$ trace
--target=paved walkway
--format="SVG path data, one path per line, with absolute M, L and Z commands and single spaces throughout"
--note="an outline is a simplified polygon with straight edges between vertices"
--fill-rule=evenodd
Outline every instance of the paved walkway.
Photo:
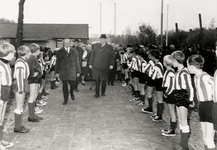
M 10 150 L 168 150 L 179 142 L 179 135 L 175 137 L 163 137 L 160 130 L 168 127 L 167 121 L 160 122 L 156 123 L 151 121 L 150 116 L 142 113 L 141 108 L 128 101 L 128 100 L 132 98 L 128 92 L 117 82 L 114 86 L 107 86 L 106 97 L 93 98 L 94 92 L 90 90 L 88 85 L 85 86 L 79 85 L 80 91 L 75 93 L 75 101 L 69 100 L 68 105 L 62 105 L 63 98 L 61 88 L 55 90 L 51 90 L 47 106 L 43 107 L 43 113 L 39 115 L 45 119 L 38 123 L 27 122 L 27 117 L 28 113 L 25 113 L 23 120 L 23 124 L 32 130 L 27 134 L 17 134 L 13 132 L 13 124 L 7 128 L 8 134 L 5 134 L 5 139 L 14 143 L 14 147 L 10 148 Z M 203 144 L 200 135 L 199 122 L 193 122 L 192 125 L 193 130 L 189 145 L 191 150 L 201 150 Z M 165 110 L 164 119 L 168 120 L 167 112 Z

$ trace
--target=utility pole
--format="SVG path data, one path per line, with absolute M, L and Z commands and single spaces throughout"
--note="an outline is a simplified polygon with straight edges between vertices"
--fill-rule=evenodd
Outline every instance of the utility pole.
M 203 32 L 202 21 L 201 14 L 199 14 L 199 18 L 200 32 L 200 43 L 203 49 L 204 44 L 203 46 Z
M 176 31 L 177 43 L 178 46 L 180 46 L 179 35 L 178 23 L 175 23 Z
M 100 3 L 100 35 L 102 32 L 102 3 Z
M 168 46 L 168 15 L 169 9 L 169 5 L 167 5 L 167 17 L 166 30 L 166 46 Z
M 114 3 L 114 35 L 116 35 L 116 3 Z
M 161 47 L 163 47 L 163 0 L 161 2 Z

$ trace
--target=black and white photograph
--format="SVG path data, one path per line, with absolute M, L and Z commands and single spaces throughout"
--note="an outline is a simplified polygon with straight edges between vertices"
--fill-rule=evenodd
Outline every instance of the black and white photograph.
M 217 0 L 0 0 L 0 150 L 217 150 L 217 8 Z

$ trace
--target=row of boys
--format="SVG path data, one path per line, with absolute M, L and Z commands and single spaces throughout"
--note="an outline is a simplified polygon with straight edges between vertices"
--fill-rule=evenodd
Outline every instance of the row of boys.
M 155 87 L 155 94 L 157 102 L 157 107 L 156 114 L 151 117 L 154 122 L 162 121 L 163 108 L 164 102 L 167 104 L 170 116 L 170 125 L 169 129 L 164 129 L 161 131 L 163 136 L 176 136 L 175 130 L 177 126 L 176 114 L 177 113 L 181 138 L 180 144 L 176 146 L 176 149 L 181 150 L 189 150 L 188 143 L 190 135 L 190 128 L 188 124 L 187 117 L 189 107 L 194 107 L 194 90 L 190 74 L 195 74 L 194 81 L 196 89 L 197 97 L 199 101 L 199 114 L 205 149 L 210 150 L 216 149 L 214 142 L 214 134 L 217 129 L 217 119 L 216 114 L 217 110 L 216 97 L 213 98 L 213 90 L 214 86 L 217 86 L 217 72 L 215 75 L 215 85 L 212 77 L 202 70 L 205 61 L 203 57 L 199 55 L 192 55 L 187 60 L 187 67 L 184 66 L 185 56 L 181 51 L 176 51 L 169 55 L 163 56 L 163 65 L 161 62 L 161 55 L 160 51 L 156 49 L 152 49 L 147 52 L 143 49 L 128 47 L 122 58 L 122 64 L 125 74 L 125 81 L 130 83 L 132 85 L 135 96 L 135 98 L 129 101 L 135 101 L 137 105 L 143 106 L 145 102 L 145 93 L 148 100 L 148 107 L 142 108 L 142 112 L 149 114 L 153 113 L 153 90 Z M 217 93 L 217 89 L 216 87 L 214 93 Z M 177 68 L 175 72 L 173 68 Z
M 38 96 L 42 97 L 41 92 L 45 92 L 43 88 L 39 88 L 42 78 L 43 74 L 42 65 L 38 61 L 37 57 L 40 56 L 40 46 L 34 43 L 29 46 L 31 47 L 24 46 L 20 46 L 17 50 L 18 57 L 15 63 L 13 74 L 13 77 L 11 76 L 12 72 L 9 62 L 13 60 L 16 55 L 15 47 L 12 44 L 4 42 L 0 47 L 0 105 L 0 145 L 0 149 L 3 150 L 9 147 L 13 146 L 13 143 L 7 142 L 3 140 L 3 124 L 7 102 L 9 98 L 12 84 L 12 78 L 16 79 L 13 84 L 14 88 L 16 103 L 16 107 L 14 111 L 15 123 L 14 132 L 19 133 L 27 133 L 31 130 L 22 125 L 22 117 L 25 98 L 27 91 L 29 91 L 28 106 L 29 115 L 28 120 L 30 122 L 38 122 L 43 119 L 35 114 L 37 103 L 36 105 L 36 100 Z

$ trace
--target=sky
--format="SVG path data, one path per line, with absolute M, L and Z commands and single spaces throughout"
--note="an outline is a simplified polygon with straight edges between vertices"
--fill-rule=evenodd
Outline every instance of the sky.
M 26 0 L 24 7 L 24 23 L 67 24 L 89 24 L 89 34 L 100 34 L 100 20 L 101 20 L 101 33 L 109 33 L 114 34 L 115 30 L 115 15 L 116 17 L 116 34 L 120 35 L 125 34 L 127 29 L 129 29 L 133 32 L 138 31 L 138 27 L 143 23 L 151 25 L 158 35 L 160 34 L 161 20 L 161 0 Z M 175 23 L 178 23 L 178 28 L 187 31 L 192 28 L 199 28 L 199 14 L 201 14 L 203 27 L 208 27 L 212 18 L 214 18 L 217 26 L 217 0 L 163 0 L 163 30 L 166 31 L 168 23 L 168 30 L 175 30 Z M 19 5 L 18 7 L 19 0 L 0 0 L 0 18 L 6 18 L 17 22 Z M 100 2 L 101 4 L 101 19 L 100 18 Z M 116 14 L 114 7 L 116 4 Z

